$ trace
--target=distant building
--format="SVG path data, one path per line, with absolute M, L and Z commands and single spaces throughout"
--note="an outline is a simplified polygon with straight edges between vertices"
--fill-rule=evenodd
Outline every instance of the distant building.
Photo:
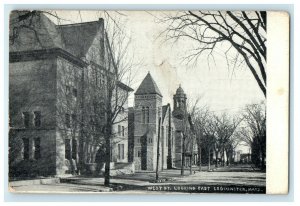
M 87 89 L 91 84 L 98 85 L 107 84 L 107 79 L 111 74 L 114 63 L 105 31 L 103 18 L 98 21 L 65 25 L 56 25 L 46 16 L 42 12 L 38 12 L 26 19 L 21 15 L 26 15 L 26 11 L 22 12 L 11 12 L 10 22 L 9 84 L 9 113 L 10 121 L 9 144 L 9 167 L 11 176 L 52 175 L 63 175 L 68 173 L 72 170 L 77 170 L 80 150 L 88 155 L 84 161 L 95 163 L 98 146 L 92 147 L 92 143 L 80 144 L 80 138 L 90 138 L 90 142 L 94 141 L 99 128 L 94 128 L 95 133 L 86 133 L 87 129 L 93 128 L 93 114 L 98 111 L 90 110 L 91 102 L 84 102 L 88 94 Z M 117 118 L 125 120 L 113 126 L 115 137 L 112 141 L 112 162 L 128 162 L 127 99 L 122 106 L 122 111 Z M 133 90 L 126 85 L 118 81 L 117 85 L 119 92 L 127 93 Z M 81 126 L 83 121 L 92 121 L 86 124 L 89 128 Z
M 234 161 L 236 162 L 240 162 L 241 158 L 242 150 L 237 150 L 236 152 L 235 150 L 235 154 Z

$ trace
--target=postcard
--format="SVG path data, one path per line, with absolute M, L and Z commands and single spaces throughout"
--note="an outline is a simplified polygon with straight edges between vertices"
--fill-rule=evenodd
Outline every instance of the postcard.
M 283 11 L 167 11 L 27 10 L 16 10 L 10 13 L 9 30 L 9 191 L 17 193 L 56 193 L 171 194 L 205 193 L 288 194 L 289 90 L 289 14 Z

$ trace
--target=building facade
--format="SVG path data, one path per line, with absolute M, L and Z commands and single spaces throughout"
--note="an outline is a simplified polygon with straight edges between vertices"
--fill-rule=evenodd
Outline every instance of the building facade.
M 182 153 L 188 154 L 190 147 L 197 148 L 188 142 L 188 138 L 184 140 L 183 135 L 191 132 L 190 131 L 189 122 L 187 121 L 186 100 L 186 95 L 181 87 L 178 88 L 174 96 L 174 111 L 171 110 L 170 104 L 162 105 L 162 99 L 163 97 L 157 85 L 153 79 L 150 73 L 148 73 L 140 85 L 135 93 L 135 100 L 133 109 L 132 107 L 131 117 L 129 120 L 129 126 L 134 130 L 129 137 L 130 144 L 132 149 L 131 155 L 129 158 L 134 162 L 136 170 L 148 170 L 152 171 L 156 170 L 157 165 L 159 170 L 181 167 L 182 163 Z
M 107 83 L 108 79 L 113 77 L 114 62 L 105 31 L 103 18 L 98 21 L 65 25 L 55 25 L 43 12 L 16 11 L 11 13 L 10 20 L 10 45 L 9 68 L 9 115 L 10 121 L 9 144 L 9 168 L 10 176 L 35 176 L 64 175 L 78 171 L 79 161 L 86 163 L 95 163 L 103 138 L 103 133 L 101 126 L 105 124 L 105 111 L 101 106 L 105 104 Z M 113 133 L 111 159 L 115 162 L 128 162 L 128 155 L 127 98 L 131 88 L 118 81 L 115 88 L 122 98 L 117 119 L 120 123 L 113 125 Z M 78 158 L 81 153 L 82 159 Z

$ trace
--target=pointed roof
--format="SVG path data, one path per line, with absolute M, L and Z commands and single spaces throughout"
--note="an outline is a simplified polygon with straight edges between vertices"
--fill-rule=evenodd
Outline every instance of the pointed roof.
M 63 42 L 65 43 L 65 49 L 74 54 L 75 56 L 80 57 L 84 57 L 89 49 L 93 43 L 93 42 L 96 37 L 97 33 L 102 25 L 100 24 L 103 24 L 103 20 L 99 18 L 99 21 L 86 22 L 82 23 L 70 24 L 61 25 L 57 26 L 60 30 Z
M 12 11 L 10 15 L 10 36 L 14 28 L 18 28 L 18 34 L 14 40 L 14 44 L 10 44 L 10 52 L 13 52 L 29 50 L 45 49 L 54 48 L 63 48 L 63 43 L 59 32 L 55 24 L 47 17 L 42 13 L 38 11 L 29 11 L 23 10 L 25 11 Z M 28 31 L 27 27 L 31 28 Z
M 60 48 L 70 53 L 79 58 L 84 57 L 96 38 L 98 33 L 102 29 L 104 24 L 103 19 L 99 19 L 98 21 L 78 23 L 73 24 L 57 25 L 41 12 L 37 11 L 29 12 L 31 11 L 12 11 L 10 15 L 10 31 L 12 31 L 14 27 L 22 28 L 23 30 L 19 32 L 20 35 L 24 35 L 19 38 L 16 38 L 16 41 L 21 41 L 11 45 L 10 43 L 10 52 L 14 51 L 35 50 L 39 49 Z M 28 25 L 33 28 L 34 34 L 29 32 L 21 27 L 20 25 Z M 26 41 L 23 40 L 25 34 Z M 24 18 L 26 19 L 20 20 L 20 19 Z
M 168 110 L 169 105 L 170 106 L 168 103 L 167 105 L 163 105 L 162 108 L 162 120 L 164 123 L 164 120 Z
M 152 94 L 157 94 L 162 97 L 162 95 L 157 85 L 153 79 L 149 71 L 148 73 L 140 85 L 135 93 L 135 95 Z

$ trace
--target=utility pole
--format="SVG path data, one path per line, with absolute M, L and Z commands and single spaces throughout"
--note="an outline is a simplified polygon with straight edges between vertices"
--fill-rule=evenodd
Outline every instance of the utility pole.
M 156 171 L 156 180 L 160 179 L 159 178 L 159 161 L 160 153 L 159 155 L 160 147 L 159 148 L 160 140 L 160 135 L 161 121 L 161 117 L 159 117 L 158 131 L 158 135 L 157 148 L 157 156 Z

